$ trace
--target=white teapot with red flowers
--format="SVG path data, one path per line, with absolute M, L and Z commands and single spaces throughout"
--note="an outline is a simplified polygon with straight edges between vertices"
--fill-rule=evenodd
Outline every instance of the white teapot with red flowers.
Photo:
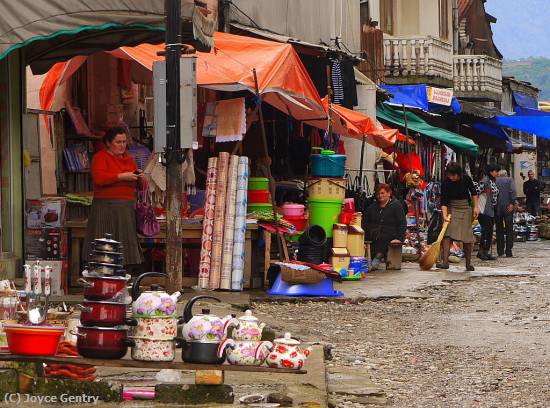
M 257 318 L 253 316 L 251 310 L 246 310 L 244 315 L 238 318 L 239 323 L 237 327 L 233 330 L 232 337 L 234 340 L 241 341 L 260 341 L 262 337 L 262 332 L 265 326 L 265 323 L 259 323 Z
M 300 346 L 301 343 L 297 340 L 292 338 L 290 333 L 285 333 L 284 337 L 273 340 L 274 345 L 266 360 L 268 366 L 275 368 L 298 369 L 302 369 L 305 361 L 311 353 L 311 346 L 303 350 Z

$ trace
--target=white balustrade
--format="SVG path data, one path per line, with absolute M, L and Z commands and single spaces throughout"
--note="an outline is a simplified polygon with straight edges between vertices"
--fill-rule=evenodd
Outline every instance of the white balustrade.
M 502 61 L 492 57 L 484 55 L 453 55 L 454 67 L 454 89 L 459 95 L 471 92 L 480 93 L 490 93 L 500 95 L 502 94 Z
M 437 77 L 449 80 L 453 80 L 453 52 L 451 44 L 432 37 L 407 36 L 409 37 L 384 37 L 384 60 L 386 75 L 392 77 Z

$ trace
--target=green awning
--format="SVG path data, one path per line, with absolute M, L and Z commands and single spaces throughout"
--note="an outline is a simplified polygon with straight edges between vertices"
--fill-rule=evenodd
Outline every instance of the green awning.
M 430 125 L 421 118 L 411 112 L 406 112 L 407 116 L 407 124 L 409 129 L 428 137 L 438 140 L 452 148 L 454 150 L 471 155 L 477 155 L 480 149 L 472 140 L 450 131 Z M 405 128 L 403 111 L 395 110 L 385 105 L 377 105 L 377 118 L 382 121 L 387 122 Z

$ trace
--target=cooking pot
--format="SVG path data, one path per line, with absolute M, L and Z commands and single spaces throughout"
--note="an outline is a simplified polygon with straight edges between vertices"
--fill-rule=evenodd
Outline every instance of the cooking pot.
M 176 345 L 173 339 L 171 340 L 154 339 L 135 337 L 131 337 L 130 339 L 135 342 L 135 346 L 132 347 L 131 354 L 132 359 L 142 361 L 173 361 L 175 357 L 175 349 Z
M 89 327 L 79 326 L 76 331 L 71 334 L 77 335 L 77 350 L 80 355 L 87 358 L 108 359 L 120 359 L 126 355 L 128 346 L 135 347 L 135 342 L 127 337 L 127 326 L 109 327 Z
M 223 364 L 226 358 L 226 354 L 225 350 L 229 345 L 228 343 L 216 342 L 192 341 L 188 341 L 182 338 L 175 338 L 178 347 L 182 347 L 182 359 L 184 362 L 201 364 Z
M 98 238 L 93 240 L 92 245 L 93 249 L 95 250 L 111 252 L 120 252 L 122 245 L 120 242 L 112 239 L 112 234 L 106 233 L 104 238 Z
M 94 262 L 112 264 L 123 264 L 123 254 L 119 252 L 110 252 L 95 250 L 93 250 L 90 255 L 90 261 Z
M 99 262 L 88 262 L 88 272 L 93 273 L 100 274 L 110 276 L 125 276 L 126 272 L 121 264 L 114 264 Z
M 99 277 L 91 275 L 85 271 L 82 278 L 79 279 L 79 283 L 84 287 L 84 296 L 86 300 L 94 300 L 98 301 L 105 300 L 109 300 L 123 296 L 125 298 L 128 294 L 126 286 L 131 277 L 130 275 L 122 276 L 111 276 Z
M 85 301 L 81 304 L 77 304 L 77 308 L 81 310 L 80 320 L 83 326 L 96 326 L 111 327 L 125 325 L 137 325 L 137 320 L 130 318 L 126 318 L 126 304 L 117 302 L 101 301 Z
M 183 320 L 172 316 L 158 317 L 145 317 L 133 316 L 133 318 L 136 322 L 136 324 L 129 328 L 129 335 L 134 337 L 161 340 L 172 340 L 176 337 L 177 333 L 178 324 L 183 324 Z

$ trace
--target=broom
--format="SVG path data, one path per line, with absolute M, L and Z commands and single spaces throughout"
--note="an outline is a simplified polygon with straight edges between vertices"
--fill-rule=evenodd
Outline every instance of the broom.
M 443 225 L 440 233 L 436 241 L 432 245 L 429 250 L 425 252 L 419 260 L 420 270 L 430 270 L 437 260 L 439 256 L 440 250 L 441 242 L 444 237 L 446 231 L 450 221 L 445 221 Z M 450 214 L 449 217 L 450 220 Z

